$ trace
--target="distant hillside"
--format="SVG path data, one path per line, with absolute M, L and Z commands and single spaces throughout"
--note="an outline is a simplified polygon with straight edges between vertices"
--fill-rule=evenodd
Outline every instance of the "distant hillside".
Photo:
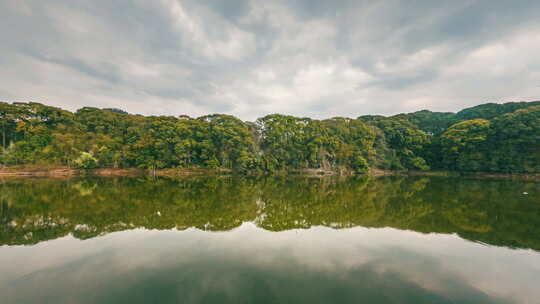
M 540 105 L 540 101 L 534 101 L 530 102 L 509 102 L 501 104 L 493 103 L 488 103 L 464 109 L 456 113 L 450 112 L 434 112 L 427 110 L 423 110 L 415 112 L 398 114 L 393 116 L 387 117 L 380 115 L 368 115 L 357 117 L 365 122 L 373 120 L 386 118 L 399 119 L 403 119 L 410 122 L 420 129 L 431 134 L 440 134 L 450 126 L 458 122 L 465 120 L 470 120 L 480 118 L 489 120 L 507 113 L 513 112 L 517 110 L 534 106 Z
M 511 102 L 500 104 L 492 103 L 488 103 L 464 109 L 458 112 L 456 115 L 460 120 L 468 120 L 480 118 L 489 120 L 507 113 L 513 112 L 517 110 L 540 105 L 540 101 L 534 101 L 532 102 Z

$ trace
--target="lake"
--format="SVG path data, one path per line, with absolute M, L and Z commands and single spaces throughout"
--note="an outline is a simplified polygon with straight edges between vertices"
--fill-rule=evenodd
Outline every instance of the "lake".
M 306 178 L 298 177 L 266 178 L 216 177 L 190 177 L 181 179 L 113 178 L 42 179 L 4 180 L 0 182 L 0 294 L 2 303 L 540 303 L 540 183 L 527 181 L 432 177 L 383 177 L 375 179 Z

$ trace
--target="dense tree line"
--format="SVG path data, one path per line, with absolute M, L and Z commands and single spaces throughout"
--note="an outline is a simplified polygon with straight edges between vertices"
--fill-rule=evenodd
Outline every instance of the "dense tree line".
M 431 170 L 510 172 L 540 172 L 540 102 L 515 102 L 503 104 L 485 104 L 463 110 L 457 113 L 444 113 L 424 111 L 387 117 L 381 116 L 361 116 L 356 119 L 339 117 L 321 120 L 276 114 L 268 115 L 253 122 L 245 122 L 229 115 L 216 114 L 193 118 L 186 116 L 150 116 L 134 115 L 118 109 L 102 109 L 86 107 L 73 112 L 37 103 L 0 103 L 0 126 L 2 150 L 0 161 L 4 166 L 16 165 L 65 166 L 90 169 L 100 167 L 121 168 L 136 167 L 152 169 L 169 168 L 226 168 L 241 172 L 272 172 L 305 169 L 317 169 L 363 173 L 372 168 L 396 170 Z

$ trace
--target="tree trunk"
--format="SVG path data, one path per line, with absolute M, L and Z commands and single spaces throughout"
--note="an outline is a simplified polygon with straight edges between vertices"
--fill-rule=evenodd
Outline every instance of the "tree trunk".
M 5 154 L 6 148 L 6 128 L 4 124 L 3 129 L 3 151 Z

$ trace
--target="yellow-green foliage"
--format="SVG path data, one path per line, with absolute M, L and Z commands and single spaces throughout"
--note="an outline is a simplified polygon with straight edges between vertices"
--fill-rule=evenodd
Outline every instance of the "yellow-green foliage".
M 364 173 L 373 168 L 400 170 L 444 170 L 510 172 L 540 172 L 540 105 L 533 103 L 485 104 L 456 113 L 434 113 L 426 110 L 389 117 L 377 116 L 363 116 L 356 119 L 339 117 L 321 120 L 274 114 L 257 119 L 254 123 L 242 121 L 230 115 L 216 114 L 193 118 L 186 116 L 149 116 L 133 115 L 118 109 L 101 109 L 85 107 L 74 113 L 37 103 L 0 103 L 0 128 L 1 144 L 0 163 L 7 165 L 61 165 L 85 168 L 99 167 L 186 168 L 225 168 L 240 172 L 271 172 L 315 168 L 328 170 Z

